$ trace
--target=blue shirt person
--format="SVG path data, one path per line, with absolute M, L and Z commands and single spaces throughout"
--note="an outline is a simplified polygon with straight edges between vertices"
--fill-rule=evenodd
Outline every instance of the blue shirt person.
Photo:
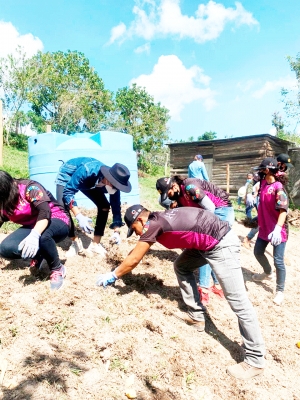
M 88 157 L 79 157 L 66 161 L 60 168 L 56 179 L 57 191 L 57 200 L 65 205 L 74 215 L 78 222 L 80 228 L 87 233 L 94 231 L 94 239 L 88 249 L 88 253 L 96 253 L 104 256 L 106 252 L 100 244 L 101 238 L 104 234 L 106 224 L 110 207 L 112 208 L 113 222 L 109 227 L 115 230 L 123 225 L 121 213 L 120 190 L 127 193 L 131 191 L 131 185 L 129 181 L 130 173 L 127 167 L 123 164 L 117 163 L 110 167 L 96 159 Z M 97 206 L 97 214 L 95 228 L 94 230 L 90 224 L 92 220 L 81 213 L 74 198 L 75 194 L 80 191 L 90 199 Z M 71 247 L 65 256 L 70 257 L 79 254 L 83 252 L 83 247 L 81 241 L 76 237 L 74 226 L 71 230 L 70 235 L 73 240 Z M 106 197 L 105 194 L 109 194 L 109 202 Z
M 209 179 L 203 159 L 202 155 L 199 154 L 194 157 L 194 161 L 189 165 L 188 170 L 188 177 L 191 178 L 196 178 L 201 179 L 207 181 L 209 181 Z

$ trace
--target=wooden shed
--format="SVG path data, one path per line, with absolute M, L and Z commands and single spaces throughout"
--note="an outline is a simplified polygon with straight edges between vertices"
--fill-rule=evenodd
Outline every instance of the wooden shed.
M 283 140 L 268 134 L 261 134 L 234 138 L 215 140 L 168 144 L 170 151 L 170 171 L 171 175 L 178 174 L 187 176 L 188 166 L 193 160 L 196 154 L 202 154 L 210 180 L 218 186 L 226 190 L 227 186 L 227 171 L 229 171 L 229 193 L 236 194 L 239 188 L 245 184 L 246 176 L 248 172 L 253 172 L 252 168 L 259 165 L 262 159 L 269 157 L 275 157 L 281 153 L 288 153 L 289 149 L 293 148 L 295 144 L 291 142 Z

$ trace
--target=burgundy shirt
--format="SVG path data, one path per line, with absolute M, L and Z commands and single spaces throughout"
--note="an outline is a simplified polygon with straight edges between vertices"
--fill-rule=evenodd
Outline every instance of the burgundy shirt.
M 158 242 L 170 249 L 178 248 L 195 249 L 206 251 L 210 250 L 216 246 L 225 235 L 229 232 L 230 228 L 228 222 L 219 220 L 219 218 L 209 211 L 199 208 L 182 207 L 162 212 L 154 212 L 150 214 L 147 222 L 144 227 L 142 234 L 139 241 L 153 243 Z
M 212 202 L 216 208 L 223 207 L 231 207 L 232 205 L 229 199 L 229 194 L 212 183 L 200 179 L 194 178 L 186 178 L 180 186 L 180 196 L 178 202 L 178 206 L 184 206 L 197 207 L 201 206 L 201 201 L 206 194 Z

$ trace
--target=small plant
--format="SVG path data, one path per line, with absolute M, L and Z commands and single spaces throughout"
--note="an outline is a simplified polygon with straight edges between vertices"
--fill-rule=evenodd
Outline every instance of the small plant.
M 116 357 L 111 361 L 110 366 L 110 368 L 111 370 L 116 369 L 118 369 L 122 371 L 126 371 L 127 369 L 126 365 L 117 357 Z
M 48 334 L 52 334 L 52 333 L 56 332 L 59 336 L 65 333 L 65 332 L 69 327 L 70 326 L 69 321 L 70 319 L 67 315 L 66 317 L 61 320 L 61 321 L 57 323 L 48 330 Z
M 105 322 L 110 323 L 111 321 L 111 320 L 109 316 L 108 316 L 105 318 Z
M 79 376 L 82 371 L 81 369 L 73 368 L 71 368 L 70 371 L 74 374 L 78 376 Z
M 194 371 L 192 371 L 188 373 L 185 379 L 186 383 L 186 384 L 188 387 L 193 383 L 195 379 L 195 375 Z
M 10 330 L 10 331 L 12 335 L 12 337 L 16 337 L 18 333 L 18 328 L 17 327 L 13 327 L 8 329 Z

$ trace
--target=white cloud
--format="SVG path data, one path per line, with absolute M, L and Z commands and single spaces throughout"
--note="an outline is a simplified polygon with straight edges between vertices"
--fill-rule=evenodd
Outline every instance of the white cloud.
M 238 82 L 237 87 L 239 89 L 243 92 L 248 92 L 255 84 L 255 80 L 249 80 L 245 82 Z
M 289 76 L 288 76 L 284 78 L 280 78 L 276 80 L 270 81 L 265 82 L 265 83 L 260 89 L 255 91 L 252 95 L 255 98 L 259 99 L 266 95 L 267 93 L 280 90 L 282 88 L 293 89 L 295 88 L 297 84 L 297 80 L 296 79 Z
M 127 29 L 125 24 L 124 23 L 120 23 L 120 24 L 116 26 L 111 29 L 111 36 L 109 41 L 108 44 L 110 44 L 118 40 L 121 42 L 124 40 L 124 36 L 126 36 L 126 31 Z
M 190 38 L 199 44 L 217 38 L 222 32 L 227 24 L 231 23 L 237 26 L 244 25 L 258 25 L 258 22 L 249 11 L 245 10 L 241 3 L 235 2 L 235 8 L 230 7 L 226 8 L 223 4 L 217 3 L 211 0 L 206 4 L 199 4 L 194 16 L 183 15 L 180 6 L 180 0 L 167 0 L 147 1 L 143 0 L 133 7 L 133 11 L 135 18 L 130 24 L 128 28 L 123 23 L 113 28 L 109 42 L 110 44 L 119 39 L 124 40 L 135 36 L 140 37 L 148 41 L 158 36 L 166 36 L 170 35 L 177 36 L 181 38 Z
M 138 47 L 133 51 L 136 53 L 141 54 L 139 53 L 144 53 L 149 54 L 150 52 L 150 45 L 149 43 L 145 43 L 144 45 Z
M 29 58 L 38 52 L 36 51 L 43 50 L 43 45 L 42 41 L 38 38 L 29 33 L 22 35 L 16 29 L 11 22 L 0 21 L 0 57 L 5 57 L 9 54 L 13 54 L 18 46 L 22 47 L 26 53 Z
M 209 88 L 210 78 L 204 74 L 202 69 L 195 65 L 187 69 L 176 55 L 169 55 L 167 56 L 160 56 L 157 63 L 154 67 L 150 75 L 141 75 L 130 82 L 130 84 L 136 83 L 138 86 L 146 88 L 147 92 L 153 96 L 155 100 L 161 102 L 161 104 L 169 109 L 172 119 L 176 120 L 180 120 L 180 115 L 183 109 L 186 105 L 198 100 L 202 102 L 206 110 L 210 110 L 216 105 L 215 96 L 216 93 Z

